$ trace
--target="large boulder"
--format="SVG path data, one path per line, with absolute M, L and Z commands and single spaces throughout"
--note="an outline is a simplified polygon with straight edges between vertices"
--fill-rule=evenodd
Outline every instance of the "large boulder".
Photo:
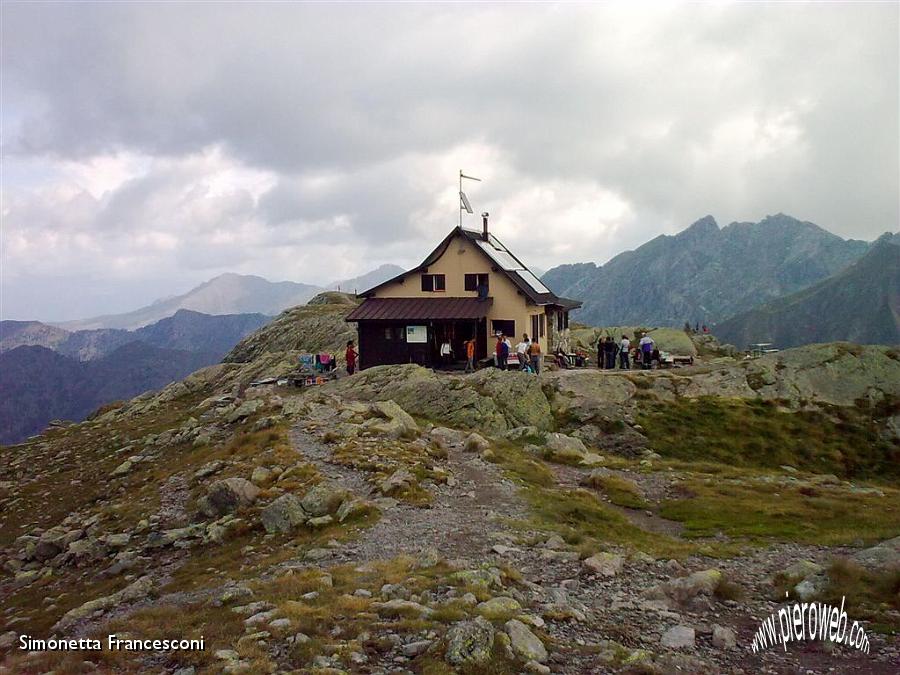
M 302 505 L 301 500 L 293 494 L 284 494 L 265 507 L 260 515 L 263 526 L 268 533 L 280 533 L 289 532 L 307 522 L 308 516 Z
M 900 568 L 900 536 L 881 542 L 875 546 L 863 550 L 858 552 L 852 556 L 853 560 L 864 567 L 874 570 Z
M 302 508 L 309 516 L 314 518 L 329 515 L 336 513 L 343 501 L 351 496 L 347 490 L 326 484 L 319 484 L 310 489 L 303 497 L 301 501 Z
M 614 577 L 622 570 L 623 564 L 623 556 L 605 552 L 600 552 L 584 560 L 582 564 L 586 572 L 605 577 Z
M 587 454 L 587 449 L 583 442 L 578 438 L 559 433 L 549 433 L 543 451 L 544 456 L 555 461 L 566 462 L 580 462 Z
M 69 611 L 53 626 L 52 630 L 57 633 L 64 634 L 71 626 L 84 619 L 106 611 L 125 603 L 145 599 L 153 592 L 154 586 L 151 576 L 143 576 L 116 593 L 91 600 Z
M 661 637 L 660 642 L 663 647 L 674 649 L 693 649 L 695 644 L 695 631 L 692 627 L 681 625 L 676 625 L 666 630 Z
M 515 619 L 506 622 L 504 627 L 506 632 L 510 639 L 510 645 L 515 655 L 524 662 L 534 661 L 543 662 L 547 660 L 548 656 L 547 650 L 539 638 L 522 622 Z
M 369 427 L 384 434 L 396 438 L 411 438 L 417 436 L 419 432 L 418 426 L 414 419 L 393 400 L 373 402 L 370 407 L 370 412 L 380 419 Z
M 200 500 L 200 509 L 203 514 L 212 517 L 218 517 L 234 511 L 240 507 L 252 504 L 259 494 L 260 489 L 250 481 L 242 478 L 234 477 L 218 481 L 211 485 L 205 497 Z
M 459 622 L 450 628 L 447 634 L 447 647 L 445 659 L 453 666 L 475 666 L 485 664 L 491 659 L 494 640 L 494 628 L 488 621 L 481 617 L 471 620 Z

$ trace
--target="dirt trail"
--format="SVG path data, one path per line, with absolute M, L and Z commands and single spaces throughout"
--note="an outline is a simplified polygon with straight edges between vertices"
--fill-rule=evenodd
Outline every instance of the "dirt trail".
M 400 554 L 416 555 L 435 549 L 442 558 L 453 559 L 485 560 L 494 544 L 508 541 L 509 536 L 503 533 L 503 520 L 527 518 L 528 511 L 513 482 L 505 478 L 498 467 L 458 448 L 451 448 L 444 463 L 455 479 L 454 485 L 429 485 L 434 500 L 427 506 L 415 506 L 399 502 L 395 506 L 384 510 L 378 522 L 341 550 L 341 556 L 361 560 L 387 559 Z M 322 474 L 361 495 L 372 496 L 372 488 L 364 472 L 333 463 L 329 447 L 301 428 L 296 426 L 291 432 L 291 441 L 294 448 L 315 464 Z

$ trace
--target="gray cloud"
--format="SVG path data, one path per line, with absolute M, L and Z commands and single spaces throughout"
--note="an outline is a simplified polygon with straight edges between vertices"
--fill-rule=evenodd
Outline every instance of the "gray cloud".
M 499 233 L 522 242 L 515 250 L 539 267 L 586 259 L 600 260 L 712 212 L 720 221 L 753 220 L 780 210 L 818 223 L 839 234 L 868 239 L 897 226 L 900 183 L 897 4 L 738 4 L 636 9 L 564 5 L 78 4 L 47 4 L 3 6 L 4 279 L 6 285 L 44 269 L 40 251 L 49 246 L 57 269 L 123 284 L 178 278 L 185 283 L 225 268 L 314 282 L 359 273 L 380 262 L 414 263 L 455 221 L 454 172 L 461 166 L 486 179 L 472 188 L 477 208 L 491 210 Z M 330 242 L 340 261 L 322 260 L 317 243 Z

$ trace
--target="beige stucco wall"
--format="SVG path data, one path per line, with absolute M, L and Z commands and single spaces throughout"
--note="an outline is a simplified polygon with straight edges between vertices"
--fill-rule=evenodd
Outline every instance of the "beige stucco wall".
M 402 283 L 394 282 L 379 289 L 373 297 L 391 298 L 426 297 L 477 297 L 477 291 L 465 291 L 464 274 L 489 274 L 489 296 L 494 300 L 487 317 L 489 333 L 492 320 L 515 320 L 516 334 L 510 338 L 514 346 L 524 332 L 531 336 L 531 315 L 545 314 L 544 307 L 529 304 L 527 299 L 507 277 L 504 273 L 491 271 L 492 261 L 470 241 L 458 234 L 449 244 L 443 255 L 428 268 L 427 274 L 445 274 L 446 290 L 442 292 L 421 291 L 421 273 L 408 274 Z M 540 341 L 544 354 L 549 352 L 549 328 L 545 327 L 545 335 Z M 495 340 L 488 335 L 487 353 L 493 353 Z

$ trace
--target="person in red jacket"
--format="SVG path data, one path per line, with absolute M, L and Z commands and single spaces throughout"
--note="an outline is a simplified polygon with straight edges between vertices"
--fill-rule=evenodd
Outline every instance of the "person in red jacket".
M 355 374 L 356 368 L 358 353 L 355 349 L 353 340 L 347 341 L 347 346 L 345 354 L 346 360 L 346 368 L 349 375 Z

